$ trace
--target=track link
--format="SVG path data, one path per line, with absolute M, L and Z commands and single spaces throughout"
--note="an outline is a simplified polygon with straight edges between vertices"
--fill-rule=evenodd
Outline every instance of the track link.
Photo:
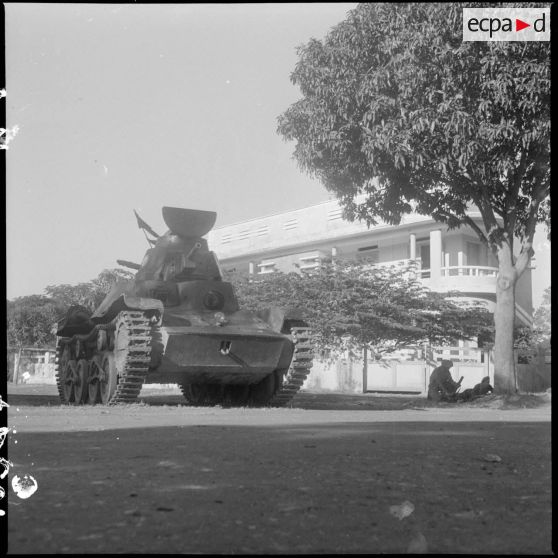
M 124 333 L 124 338 L 128 341 L 126 346 L 116 346 L 119 340 L 115 340 L 115 353 L 118 349 L 122 354 L 118 357 L 122 364 L 118 372 L 118 382 L 114 394 L 108 404 L 129 403 L 136 401 L 148 372 L 151 360 L 151 351 L 154 328 L 149 319 L 142 311 L 123 311 L 118 316 L 115 324 L 117 333 Z
M 283 384 L 269 401 L 269 405 L 277 407 L 285 406 L 289 402 L 300 389 L 307 377 L 313 364 L 313 351 L 310 339 L 310 329 L 307 327 L 291 327 L 291 334 L 294 344 L 294 352 L 291 364 L 283 380 Z
M 62 356 L 66 346 L 66 344 L 59 338 L 57 341 L 55 359 L 55 375 L 56 383 L 59 395 L 60 401 L 65 402 L 64 387 L 63 369 Z

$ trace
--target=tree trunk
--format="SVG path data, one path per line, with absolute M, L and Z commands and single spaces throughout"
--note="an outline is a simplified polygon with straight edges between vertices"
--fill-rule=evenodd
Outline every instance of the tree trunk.
M 517 280 L 517 272 L 514 265 L 511 247 L 504 241 L 497 251 L 499 268 L 496 291 L 496 304 L 494 313 L 495 331 L 494 358 L 495 365 L 494 378 L 495 393 L 506 394 L 516 393 L 514 346 L 515 300 L 515 287 Z

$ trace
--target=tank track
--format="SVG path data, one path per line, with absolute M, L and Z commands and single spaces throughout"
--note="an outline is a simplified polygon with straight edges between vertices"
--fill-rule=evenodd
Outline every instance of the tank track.
M 97 335 L 99 330 L 116 330 L 121 327 L 126 328 L 129 342 L 124 356 L 122 369 L 119 374 L 118 381 L 115 391 L 108 404 L 129 403 L 136 401 L 148 372 L 151 361 L 152 340 L 157 328 L 153 326 L 149 318 L 142 311 L 124 311 L 119 313 L 117 317 L 109 323 L 96 325 L 88 334 L 77 334 L 69 338 L 58 338 L 56 352 L 56 384 L 61 401 L 65 401 L 64 391 L 62 363 L 62 356 L 66 346 L 76 342 L 90 340 Z
M 149 370 L 151 359 L 151 345 L 154 327 L 144 313 L 139 311 L 123 311 L 117 316 L 115 324 L 117 332 L 122 327 L 126 328 L 129 341 L 124 358 L 124 363 L 119 375 L 118 383 L 114 394 L 108 404 L 131 403 L 136 401 Z
M 61 361 L 62 357 L 66 344 L 61 341 L 59 338 L 57 341 L 55 359 L 55 375 L 56 383 L 60 400 L 64 402 L 64 387 L 62 379 Z
M 294 344 L 294 352 L 291 364 L 283 380 L 283 384 L 273 396 L 270 400 L 268 404 L 275 407 L 281 407 L 289 403 L 296 394 L 301 388 L 309 373 L 313 363 L 313 350 L 310 341 L 310 329 L 307 327 L 291 327 L 291 333 Z

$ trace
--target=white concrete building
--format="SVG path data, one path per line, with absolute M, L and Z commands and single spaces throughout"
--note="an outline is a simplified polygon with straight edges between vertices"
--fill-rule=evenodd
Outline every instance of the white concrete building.
M 454 290 L 465 296 L 485 301 L 490 309 L 494 307 L 496 287 L 497 263 L 494 257 L 479 240 L 475 232 L 468 227 L 452 230 L 428 217 L 417 215 L 404 216 L 400 225 L 382 224 L 368 228 L 365 223 L 345 221 L 342 217 L 342 209 L 336 201 L 329 201 L 296 210 L 262 217 L 214 229 L 208 235 L 209 248 L 216 253 L 223 268 L 262 274 L 280 270 L 285 272 L 311 268 L 319 264 L 321 258 L 335 256 L 348 259 L 359 259 L 380 263 L 390 263 L 413 259 L 418 261 L 422 280 L 427 287 L 439 292 Z M 531 269 L 527 269 L 516 287 L 516 315 L 518 322 L 524 325 L 532 325 Z M 481 222 L 480 214 L 471 212 L 471 217 Z
M 345 221 L 342 217 L 342 209 L 336 201 L 328 201 L 296 210 L 265 216 L 214 229 L 207 235 L 209 246 L 217 255 L 223 269 L 244 271 L 255 274 L 266 274 L 278 270 L 286 272 L 314 268 L 324 256 L 364 260 L 381 264 L 413 260 L 418 262 L 421 279 L 424 285 L 438 292 L 457 291 L 463 296 L 481 301 L 493 312 L 496 296 L 497 261 L 468 226 L 452 230 L 428 217 L 417 215 L 406 215 L 398 226 L 382 224 L 368 228 L 365 223 Z M 432 352 L 417 350 L 376 361 L 365 350 L 360 361 L 341 360 L 330 366 L 316 361 L 303 387 L 310 390 L 353 392 L 406 392 L 426 394 L 429 376 L 434 366 L 443 358 L 451 358 L 455 363 L 452 373 L 456 381 L 463 375 L 462 389 L 472 387 L 487 375 L 493 380 L 493 366 L 490 352 L 476 348 L 476 343 L 461 342 L 457 347 L 432 348 Z M 519 324 L 532 325 L 531 269 L 527 269 L 516 286 L 516 317 Z M 470 217 L 481 222 L 480 214 L 471 212 Z

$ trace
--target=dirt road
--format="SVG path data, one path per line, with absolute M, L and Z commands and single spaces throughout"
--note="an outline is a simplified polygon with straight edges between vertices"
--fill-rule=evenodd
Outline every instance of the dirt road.
M 9 437 L 9 457 L 13 464 L 10 476 L 30 474 L 37 480 L 38 490 L 26 501 L 9 492 L 9 553 L 243 553 L 247 554 L 308 553 L 440 553 L 551 554 L 550 433 L 550 406 L 530 406 L 528 398 L 511 409 L 445 406 L 430 409 L 422 401 L 405 398 L 300 394 L 293 409 L 251 409 L 187 408 L 174 399 L 175 395 L 158 392 L 144 394 L 143 403 L 118 407 L 59 407 L 49 391 L 27 387 L 10 395 L 9 425 L 17 430 Z

